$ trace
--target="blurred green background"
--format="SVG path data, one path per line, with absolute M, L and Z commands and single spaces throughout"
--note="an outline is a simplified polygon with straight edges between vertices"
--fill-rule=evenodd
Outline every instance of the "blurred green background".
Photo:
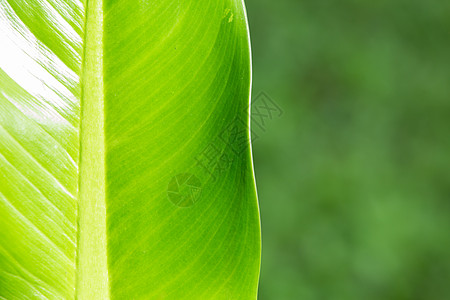
M 253 143 L 256 175 L 262 217 L 263 253 L 259 300 L 306 299 L 383 299 L 450 299 L 450 2 L 434 0 L 340 0 L 246 0 L 252 37 L 254 72 L 254 96 L 264 90 L 284 111 L 283 116 L 266 121 L 266 129 Z

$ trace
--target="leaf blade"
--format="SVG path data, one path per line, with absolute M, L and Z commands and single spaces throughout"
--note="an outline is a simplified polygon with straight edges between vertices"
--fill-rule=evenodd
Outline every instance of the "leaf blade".
M 75 274 L 75 256 L 77 171 L 79 106 L 79 77 L 73 70 L 79 68 L 81 53 L 77 52 L 81 45 L 81 36 L 69 37 L 70 30 L 57 36 L 49 34 L 44 42 L 37 33 L 50 32 L 58 25 L 47 22 L 38 23 L 38 16 L 50 1 L 27 6 L 18 1 L 0 1 L 0 8 L 0 118 L 0 229 L 0 295 L 8 299 L 29 298 L 55 299 L 59 298 L 72 299 Z M 80 20 L 75 10 L 83 5 L 74 0 L 71 8 L 59 8 L 52 17 L 56 17 L 73 10 L 73 20 Z M 56 52 L 51 49 L 52 44 L 60 50 Z
M 105 107 L 107 155 L 108 209 L 109 252 L 112 294 L 119 298 L 132 295 L 143 295 L 151 299 L 162 295 L 170 299 L 255 298 L 259 266 L 259 225 L 248 141 L 248 104 L 250 80 L 250 65 L 247 26 L 241 1 L 166 1 L 152 11 L 120 11 L 122 1 L 106 1 L 105 24 L 105 63 L 105 84 L 107 101 Z M 202 198 L 188 208 L 178 208 L 167 199 L 167 184 L 179 174 L 192 174 L 202 182 Z M 207 174 L 213 170 L 204 170 L 197 164 L 196 157 L 211 145 L 217 148 L 216 158 L 231 156 L 235 160 L 216 182 Z M 246 132 L 246 142 L 241 156 L 233 152 L 235 144 L 228 148 L 219 136 L 231 124 Z M 133 30 L 120 34 L 115 30 L 124 19 L 124 24 L 131 24 L 133 20 L 141 20 L 135 35 Z M 128 107 L 124 117 L 120 111 L 120 107 Z M 150 221 L 139 216 L 151 215 Z
M 88 297 L 75 287 L 75 273 L 79 284 L 84 278 L 93 283 L 101 281 L 93 269 L 84 274 L 79 261 L 91 256 L 91 267 L 101 255 L 89 245 L 84 252 L 78 245 L 78 271 L 75 266 L 75 244 L 86 236 L 108 250 L 108 265 L 99 267 L 109 274 L 109 287 L 102 285 L 112 298 L 161 299 L 249 299 L 256 298 L 260 251 L 259 220 L 248 133 L 248 102 L 251 79 L 248 35 L 244 9 L 241 1 L 159 1 L 151 4 L 139 0 L 105 1 L 103 6 L 105 15 L 104 69 L 88 77 L 86 66 L 81 84 L 81 20 L 85 8 L 70 1 L 64 2 L 59 20 L 72 28 L 65 36 L 61 24 L 52 23 L 40 6 L 56 6 L 51 0 L 20 12 L 31 30 L 27 37 L 34 35 L 40 50 L 39 55 L 22 45 L 31 59 L 25 65 L 25 70 L 48 87 L 43 89 L 26 83 L 31 76 L 23 72 L 11 77 L 11 63 L 0 60 L 0 126 L 0 155 L 8 156 L 9 161 L 0 157 L 0 175 L 13 174 L 15 182 L 4 179 L 0 185 L 0 192 L 15 200 L 31 221 L 15 216 L 11 207 L 1 213 L 7 216 L 0 224 L 0 228 L 19 228 L 23 238 L 17 238 L 18 231 L 0 236 L 2 248 L 11 240 L 11 248 L 0 250 L 0 276 L 8 285 L 0 285 L 0 297 L 12 298 L 18 295 L 25 297 L 72 299 L 77 292 L 80 299 Z M 79 133 L 81 97 L 85 101 L 100 101 L 104 106 L 105 149 L 98 152 L 105 157 L 105 175 L 95 172 L 96 165 L 83 164 L 83 149 L 89 137 Z M 83 202 L 98 210 L 95 201 L 106 202 L 106 215 L 84 223 Z M 78 184 L 93 182 L 95 190 L 97 180 L 104 180 L 107 194 L 94 196 L 93 189 L 83 196 L 83 187 L 77 195 Z M 93 89 L 105 93 L 90 100 L 86 87 L 96 75 L 103 79 L 106 85 L 94 84 Z M 92 234 L 104 221 L 107 225 L 106 244 Z M 80 126 L 101 140 L 84 114 Z M 206 167 L 198 160 L 208 152 L 221 166 L 209 163 Z M 77 202 L 80 206 L 79 215 L 78 241 L 75 236 Z M 31 152 L 24 151 L 14 139 L 22 139 Z M 36 223 L 42 234 L 29 229 Z M 38 17 L 48 19 L 40 25 L 35 22 Z M 84 150 L 92 158 L 93 146 Z M 15 9 L 21 9 L 21 2 L 14 2 Z M 21 16 L 15 16 L 11 22 L 21 21 Z M 38 212 L 45 217 L 45 221 L 37 219 Z M 80 164 L 78 158 L 80 143 L 82 148 Z M 0 201 L 6 208 L 7 202 L 1 196 Z M 59 255 L 57 249 L 62 251 L 68 259 Z M 24 246 L 26 251 L 13 250 Z M 78 182 L 78 167 L 82 175 Z M 71 38 L 74 31 L 79 37 Z

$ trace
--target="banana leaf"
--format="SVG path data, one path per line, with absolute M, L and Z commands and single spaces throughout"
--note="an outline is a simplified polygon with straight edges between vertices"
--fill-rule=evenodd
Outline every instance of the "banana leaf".
M 239 0 L 87 0 L 0 0 L 0 299 L 256 299 L 260 260 L 260 228 L 249 133 L 249 99 L 251 83 L 250 45 L 244 4 Z

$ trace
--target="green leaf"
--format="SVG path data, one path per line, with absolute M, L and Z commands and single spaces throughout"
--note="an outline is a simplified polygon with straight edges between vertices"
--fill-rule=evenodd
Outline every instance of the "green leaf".
M 83 3 L 76 0 L 0 0 L 0 299 L 255 299 L 259 272 L 260 250 L 259 216 L 253 174 L 249 135 L 250 53 L 245 10 L 241 0 L 156 0 L 93 0 Z

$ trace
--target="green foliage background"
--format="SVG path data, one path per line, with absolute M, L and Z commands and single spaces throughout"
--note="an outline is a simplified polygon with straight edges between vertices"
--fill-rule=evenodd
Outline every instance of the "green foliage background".
M 264 90 L 286 111 L 281 118 L 268 122 L 266 134 L 254 142 L 255 167 L 262 217 L 263 251 L 260 299 L 331 299 L 335 300 L 370 299 L 450 299 L 450 33 L 450 2 L 437 0 L 383 0 L 377 1 L 333 0 L 246 0 L 252 36 L 254 72 L 254 94 Z

